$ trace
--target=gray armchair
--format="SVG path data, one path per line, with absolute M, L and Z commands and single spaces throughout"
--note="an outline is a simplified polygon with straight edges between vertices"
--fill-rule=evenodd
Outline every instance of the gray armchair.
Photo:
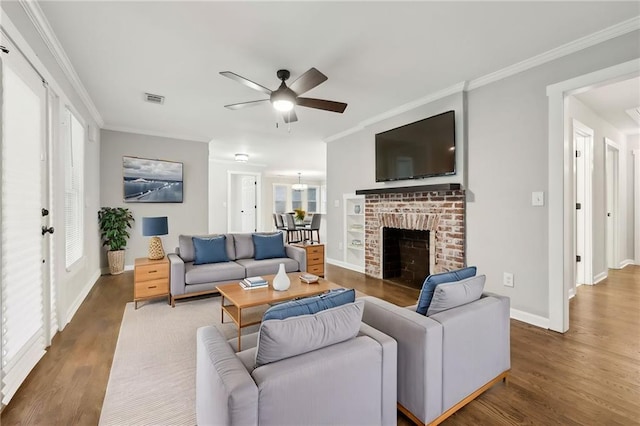
M 351 337 L 337 343 L 331 342 L 311 350 L 293 354 L 289 351 L 283 357 L 260 364 L 260 353 L 269 352 L 268 339 L 273 336 L 273 331 L 265 331 L 264 327 L 275 326 L 286 339 L 288 334 L 294 348 L 313 340 L 324 340 L 334 332 L 343 333 L 343 326 L 327 327 L 327 316 L 334 315 L 340 323 L 345 314 L 342 307 L 327 310 L 317 314 L 279 320 L 267 320 L 262 323 L 260 334 L 266 336 L 266 342 L 256 333 L 242 337 L 244 350 L 236 353 L 237 339 L 226 340 L 217 328 L 210 326 L 197 329 L 196 413 L 198 425 L 321 425 L 395 425 L 397 420 L 396 401 L 396 342 L 386 335 L 361 322 L 362 301 L 344 306 L 347 310 L 359 309 L 358 316 Z M 269 356 L 274 356 L 273 351 L 289 344 L 271 345 Z M 298 321 L 307 322 L 299 328 L 291 324 Z M 314 329 L 319 324 L 324 325 L 319 329 Z
M 510 306 L 508 298 L 485 292 L 479 300 L 426 317 L 415 312 L 416 306 L 403 308 L 373 297 L 364 297 L 365 305 L 363 321 L 395 339 L 398 344 L 398 408 L 414 421 L 426 424 L 438 424 L 498 381 L 505 380 L 510 369 Z

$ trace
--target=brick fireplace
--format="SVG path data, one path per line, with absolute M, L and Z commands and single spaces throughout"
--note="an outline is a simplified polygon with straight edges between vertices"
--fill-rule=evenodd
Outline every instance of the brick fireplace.
M 463 189 L 431 191 L 421 190 L 419 186 L 413 192 L 411 187 L 406 187 L 392 193 L 377 193 L 373 190 L 362 191 L 365 195 L 365 273 L 376 278 L 383 278 L 384 269 L 383 256 L 383 227 L 404 230 L 428 231 L 428 240 L 429 274 L 462 268 L 465 263 L 465 195 Z

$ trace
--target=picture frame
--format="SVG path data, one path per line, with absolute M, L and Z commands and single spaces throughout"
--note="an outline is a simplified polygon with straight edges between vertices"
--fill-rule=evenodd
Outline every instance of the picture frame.
M 163 160 L 141 158 L 129 156 L 123 156 L 123 199 L 125 203 L 183 203 L 183 163 Z

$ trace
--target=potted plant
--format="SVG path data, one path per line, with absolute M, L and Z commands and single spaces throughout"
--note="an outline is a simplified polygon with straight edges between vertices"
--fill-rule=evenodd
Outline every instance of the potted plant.
M 107 207 L 102 207 L 98 214 L 99 224 L 103 241 L 103 246 L 108 246 L 109 251 L 107 253 L 109 268 L 112 275 L 121 274 L 124 270 L 124 250 L 130 235 L 128 231 L 134 219 L 129 209 L 120 207 L 115 208 Z

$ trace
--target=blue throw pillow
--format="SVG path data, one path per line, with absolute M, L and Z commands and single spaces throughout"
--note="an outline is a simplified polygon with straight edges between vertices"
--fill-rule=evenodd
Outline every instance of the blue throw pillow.
M 438 284 L 453 282 L 472 277 L 476 275 L 476 267 L 474 266 L 454 271 L 430 275 L 425 280 L 419 296 L 416 312 L 421 314 L 426 315 L 434 293 L 435 289 Z
M 334 289 L 325 294 L 291 301 L 275 305 L 269 308 L 265 313 L 263 317 L 263 321 L 271 319 L 284 319 L 290 317 L 302 315 L 312 314 L 349 303 L 355 302 L 355 289 Z
M 206 264 L 211 263 L 228 262 L 229 260 L 226 249 L 226 236 L 222 235 L 214 237 L 206 238 L 192 237 L 195 254 L 194 259 L 194 265 Z
M 259 260 L 286 257 L 282 231 L 271 235 L 252 234 L 253 243 L 255 252 L 254 257 L 255 260 Z

